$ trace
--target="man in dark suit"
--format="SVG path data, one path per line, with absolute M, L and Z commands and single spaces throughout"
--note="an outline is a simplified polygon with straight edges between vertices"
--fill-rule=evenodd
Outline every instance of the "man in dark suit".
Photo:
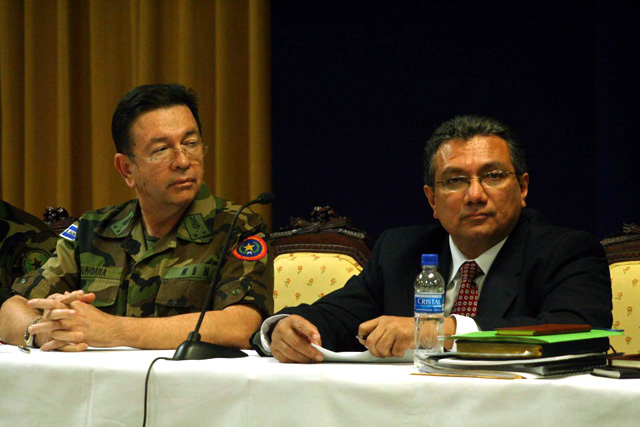
M 596 327 L 611 327 L 611 291 L 608 267 L 603 249 L 594 237 L 586 233 L 547 225 L 536 212 L 525 209 L 529 180 L 523 152 L 518 139 L 508 127 L 492 118 L 475 116 L 460 116 L 442 124 L 428 141 L 425 150 L 425 194 L 441 226 L 419 226 L 388 230 L 378 239 L 369 263 L 360 275 L 351 279 L 345 286 L 314 303 L 285 309 L 265 322 L 262 329 L 263 341 L 273 354 L 281 362 L 309 362 L 322 360 L 322 355 L 309 344 L 314 343 L 336 351 L 363 350 L 362 343 L 377 357 L 400 356 L 413 346 L 413 281 L 420 269 L 420 256 L 424 253 L 439 253 L 439 270 L 447 282 L 444 331 L 446 335 L 500 327 L 545 323 L 586 323 Z M 460 267 L 470 263 L 479 274 L 465 284 Z M 473 291 L 473 308 L 461 307 L 462 295 Z M 366 338 L 357 340 L 356 335 Z

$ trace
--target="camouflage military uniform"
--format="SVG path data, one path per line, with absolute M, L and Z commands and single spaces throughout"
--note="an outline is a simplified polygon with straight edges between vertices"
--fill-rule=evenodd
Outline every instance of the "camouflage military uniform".
M 0 305 L 6 300 L 9 295 L 12 283 L 19 277 L 42 266 L 49 258 L 55 249 L 57 237 L 44 223 L 35 217 L 5 202 L 0 200 Z
M 76 224 L 77 232 L 73 225 L 62 234 L 55 255 L 41 269 L 16 281 L 12 289 L 28 298 L 46 297 L 51 294 L 80 289 L 96 294 L 95 306 L 112 315 L 139 317 L 160 317 L 201 311 L 231 220 L 239 207 L 212 195 L 204 184 L 198 195 L 184 214 L 177 227 L 156 242 L 148 250 L 137 199 L 121 205 L 85 213 Z M 265 315 L 271 314 L 273 307 L 273 263 L 263 239 L 268 237 L 266 227 L 258 215 L 246 209 L 239 217 L 236 229 L 238 233 L 232 238 L 210 309 L 218 310 L 237 303 L 254 305 Z M 237 254 L 239 244 L 252 238 L 264 243 L 254 261 L 238 259 Z

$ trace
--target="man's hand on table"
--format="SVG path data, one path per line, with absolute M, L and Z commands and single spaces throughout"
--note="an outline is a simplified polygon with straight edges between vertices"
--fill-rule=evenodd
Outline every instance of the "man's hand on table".
M 78 310 L 87 307 L 96 308 L 90 305 L 95 299 L 95 293 L 85 294 L 82 290 L 64 294 L 54 294 L 45 299 L 31 299 L 26 304 L 31 308 L 42 310 L 43 312 L 41 321 L 29 328 L 29 332 L 35 336 L 36 344 L 44 351 L 54 350 L 67 351 L 84 351 L 89 347 L 82 330 L 77 327 L 79 316 Z
M 285 363 L 304 363 L 319 362 L 323 360 L 322 354 L 311 346 L 311 343 L 321 345 L 321 337 L 316 327 L 311 323 L 300 316 L 295 315 L 291 315 L 277 322 L 272 334 L 270 347 L 273 355 L 278 361 Z
M 414 321 L 412 317 L 382 316 L 363 323 L 359 326 L 358 333 L 360 343 L 366 346 L 372 355 L 378 357 L 402 357 L 408 348 L 413 348 L 414 340 Z
M 414 348 L 414 317 L 380 316 L 380 317 L 370 320 L 361 324 L 358 330 L 358 334 L 360 343 L 366 346 L 374 357 L 402 357 L 408 349 Z M 456 321 L 453 316 L 445 318 L 444 331 L 445 335 L 454 335 L 456 328 Z M 451 348 L 453 341 L 445 342 L 445 347 Z

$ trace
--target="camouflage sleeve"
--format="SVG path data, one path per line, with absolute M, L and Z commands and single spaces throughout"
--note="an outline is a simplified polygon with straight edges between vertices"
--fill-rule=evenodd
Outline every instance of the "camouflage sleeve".
M 259 309 L 265 317 L 270 316 L 273 312 L 273 257 L 267 228 L 259 215 L 248 210 L 239 216 L 237 228 L 243 232 L 235 239 L 231 241 L 230 249 L 225 258 L 214 300 L 214 309 L 218 310 L 234 304 L 245 304 L 252 305 Z
M 15 262 L 12 275 L 12 282 L 14 282 L 17 278 L 34 271 L 43 266 L 55 251 L 57 242 L 57 236 L 52 232 L 41 231 L 34 232 L 15 256 Z
M 57 236 L 49 230 L 43 230 L 31 225 L 7 221 L 0 219 L 0 305 L 9 297 L 12 284 L 16 279 L 42 266 L 51 256 L 55 249 Z
M 54 293 L 62 293 L 79 289 L 79 279 L 78 268 L 75 256 L 74 243 L 60 237 L 57 242 L 55 253 L 42 267 L 21 277 L 14 282 L 12 289 L 16 293 L 21 295 L 29 299 L 36 298 L 45 298 Z

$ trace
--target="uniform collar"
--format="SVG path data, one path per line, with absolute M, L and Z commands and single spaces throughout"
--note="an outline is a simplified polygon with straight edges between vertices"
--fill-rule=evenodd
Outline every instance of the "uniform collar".
M 183 215 L 177 229 L 177 237 L 184 240 L 201 243 L 210 243 L 213 237 L 213 232 L 209 226 L 212 225 L 217 209 L 221 208 L 223 203 L 222 200 L 213 196 L 208 189 L 205 184 L 202 184 L 200 191 L 194 200 Z
M 140 209 L 137 199 L 128 201 L 119 213 L 110 220 L 105 223 L 102 223 L 96 231 L 98 235 L 109 238 L 123 238 L 131 234 L 133 229 L 140 219 Z
M 215 217 L 216 209 L 221 207 L 222 200 L 213 196 L 204 183 L 203 183 L 198 193 L 183 215 L 175 231 L 171 231 L 169 234 L 175 233 L 177 237 L 183 240 L 201 243 L 209 243 L 213 237 L 213 233 L 207 223 L 212 224 L 212 219 Z M 117 216 L 103 226 L 102 230 L 97 230 L 97 234 L 109 238 L 124 238 L 132 234 L 138 225 L 141 227 L 141 211 L 137 198 L 128 202 Z

